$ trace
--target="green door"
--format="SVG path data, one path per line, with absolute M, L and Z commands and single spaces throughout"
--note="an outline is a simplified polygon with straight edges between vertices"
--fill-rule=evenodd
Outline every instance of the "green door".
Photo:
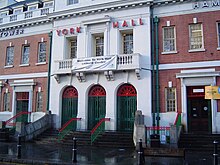
M 105 118 L 106 112 L 106 93 L 104 89 L 104 88 L 99 85 L 96 85 L 92 87 L 89 93 L 88 104 L 88 129 L 90 130 L 94 128 L 96 124 L 101 120 L 99 119 Z
M 74 118 L 76 118 L 78 113 L 78 94 L 77 90 L 73 87 L 68 87 L 64 90 L 62 100 L 62 117 L 61 121 L 62 126 L 71 119 Z M 76 129 L 77 121 L 74 121 L 70 124 L 74 131 Z
M 16 114 L 23 112 L 28 112 L 29 98 L 29 93 L 27 92 L 20 92 L 16 93 Z M 28 114 L 24 114 L 20 115 L 20 116 L 16 118 L 16 122 L 28 122 Z
M 132 85 L 128 84 L 124 84 L 126 85 L 123 85 L 119 88 L 117 96 L 117 130 L 122 131 L 133 131 L 134 122 L 135 114 L 137 107 L 137 94 L 135 89 Z

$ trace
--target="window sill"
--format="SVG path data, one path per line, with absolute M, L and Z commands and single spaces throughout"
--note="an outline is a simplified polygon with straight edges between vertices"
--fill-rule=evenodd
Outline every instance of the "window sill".
M 218 47 L 217 50 L 220 50 L 220 47 Z
M 194 52 L 204 52 L 206 50 L 204 49 L 191 49 L 193 50 L 188 50 L 189 53 Z
M 165 55 L 170 54 L 177 54 L 179 52 L 175 51 L 171 51 L 167 52 L 162 52 L 161 54 Z
M 31 65 L 29 64 L 22 64 L 18 66 L 22 67 L 26 67 Z
M 48 63 L 45 62 L 42 62 L 34 64 L 38 66 L 39 65 L 44 65 Z
M 4 66 L 4 68 L 13 68 L 15 66 L 11 65 L 7 65 L 9 66 Z

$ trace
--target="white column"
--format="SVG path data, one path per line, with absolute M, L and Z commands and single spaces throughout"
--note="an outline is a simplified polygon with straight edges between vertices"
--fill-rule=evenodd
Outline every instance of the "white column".
M 106 122 L 106 130 L 116 130 L 117 119 L 117 115 L 116 110 L 117 112 L 116 101 L 117 99 L 115 94 L 114 91 L 115 93 L 114 87 L 110 87 L 112 88 L 106 88 L 106 118 L 110 118 L 110 122 Z M 114 96 L 116 97 L 113 97 Z

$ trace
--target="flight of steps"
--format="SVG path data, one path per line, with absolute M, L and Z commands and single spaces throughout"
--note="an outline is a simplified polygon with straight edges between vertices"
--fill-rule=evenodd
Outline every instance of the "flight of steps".
M 101 136 L 100 134 L 97 139 L 94 141 L 93 145 L 98 146 L 113 147 L 128 148 L 132 148 L 134 147 L 133 138 L 133 133 L 131 132 L 124 132 L 110 131 L 106 131 L 108 132 L 104 132 Z
M 178 145 L 179 148 L 184 148 L 190 150 L 212 150 L 214 149 L 214 145 L 213 143 L 215 140 L 219 142 L 218 148 L 220 149 L 220 134 L 190 134 L 182 133 L 179 140 Z
M 77 145 L 91 145 L 91 137 L 90 132 L 91 131 L 73 131 L 75 132 L 70 131 L 63 139 L 59 141 L 58 138 L 58 131 L 56 130 L 48 130 L 46 131 L 38 137 L 34 139 L 34 142 L 38 144 L 55 144 L 68 145 L 73 145 L 73 138 L 76 138 L 77 142 Z M 124 132 L 109 131 L 107 132 L 102 133 L 104 134 L 99 135 L 95 142 L 92 145 L 95 146 L 115 147 L 121 147 L 125 148 L 130 147 L 134 147 L 133 140 L 133 135 L 132 133 Z
M 53 129 L 49 129 L 47 130 L 41 134 L 37 137 L 33 139 L 34 142 L 38 144 L 54 144 L 58 143 L 58 132 L 59 134 L 58 130 Z

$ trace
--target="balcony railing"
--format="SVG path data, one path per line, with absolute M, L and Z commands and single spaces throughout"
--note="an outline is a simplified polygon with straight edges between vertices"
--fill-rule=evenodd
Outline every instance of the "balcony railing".
M 9 23 L 15 21 L 21 21 L 27 19 L 39 17 L 43 17 L 41 16 L 46 15 L 53 12 L 53 7 L 46 7 L 48 8 L 35 9 L 37 10 L 23 12 L 18 14 L 9 15 L 2 18 L 0 18 L 0 22 L 1 26 L 3 24 Z
M 106 56 L 98 57 L 94 57 L 79 59 L 68 59 L 55 61 L 55 74 L 63 74 L 75 72 L 81 72 L 79 71 L 86 72 L 98 72 L 108 70 L 132 70 L 140 68 L 140 61 L 141 55 L 139 54 L 121 54 L 123 55 Z M 114 60 L 116 60 L 115 65 L 117 66 L 112 67 L 106 65 L 114 65 L 113 59 Z M 100 67 L 98 66 L 97 65 L 98 62 L 101 62 Z M 108 60 L 105 65 L 105 59 L 107 59 Z M 100 59 L 103 61 L 97 61 Z M 83 63 L 82 61 L 84 61 L 84 65 Z M 76 67 L 77 65 L 78 67 L 78 68 Z M 109 63 L 111 64 L 106 64 Z

